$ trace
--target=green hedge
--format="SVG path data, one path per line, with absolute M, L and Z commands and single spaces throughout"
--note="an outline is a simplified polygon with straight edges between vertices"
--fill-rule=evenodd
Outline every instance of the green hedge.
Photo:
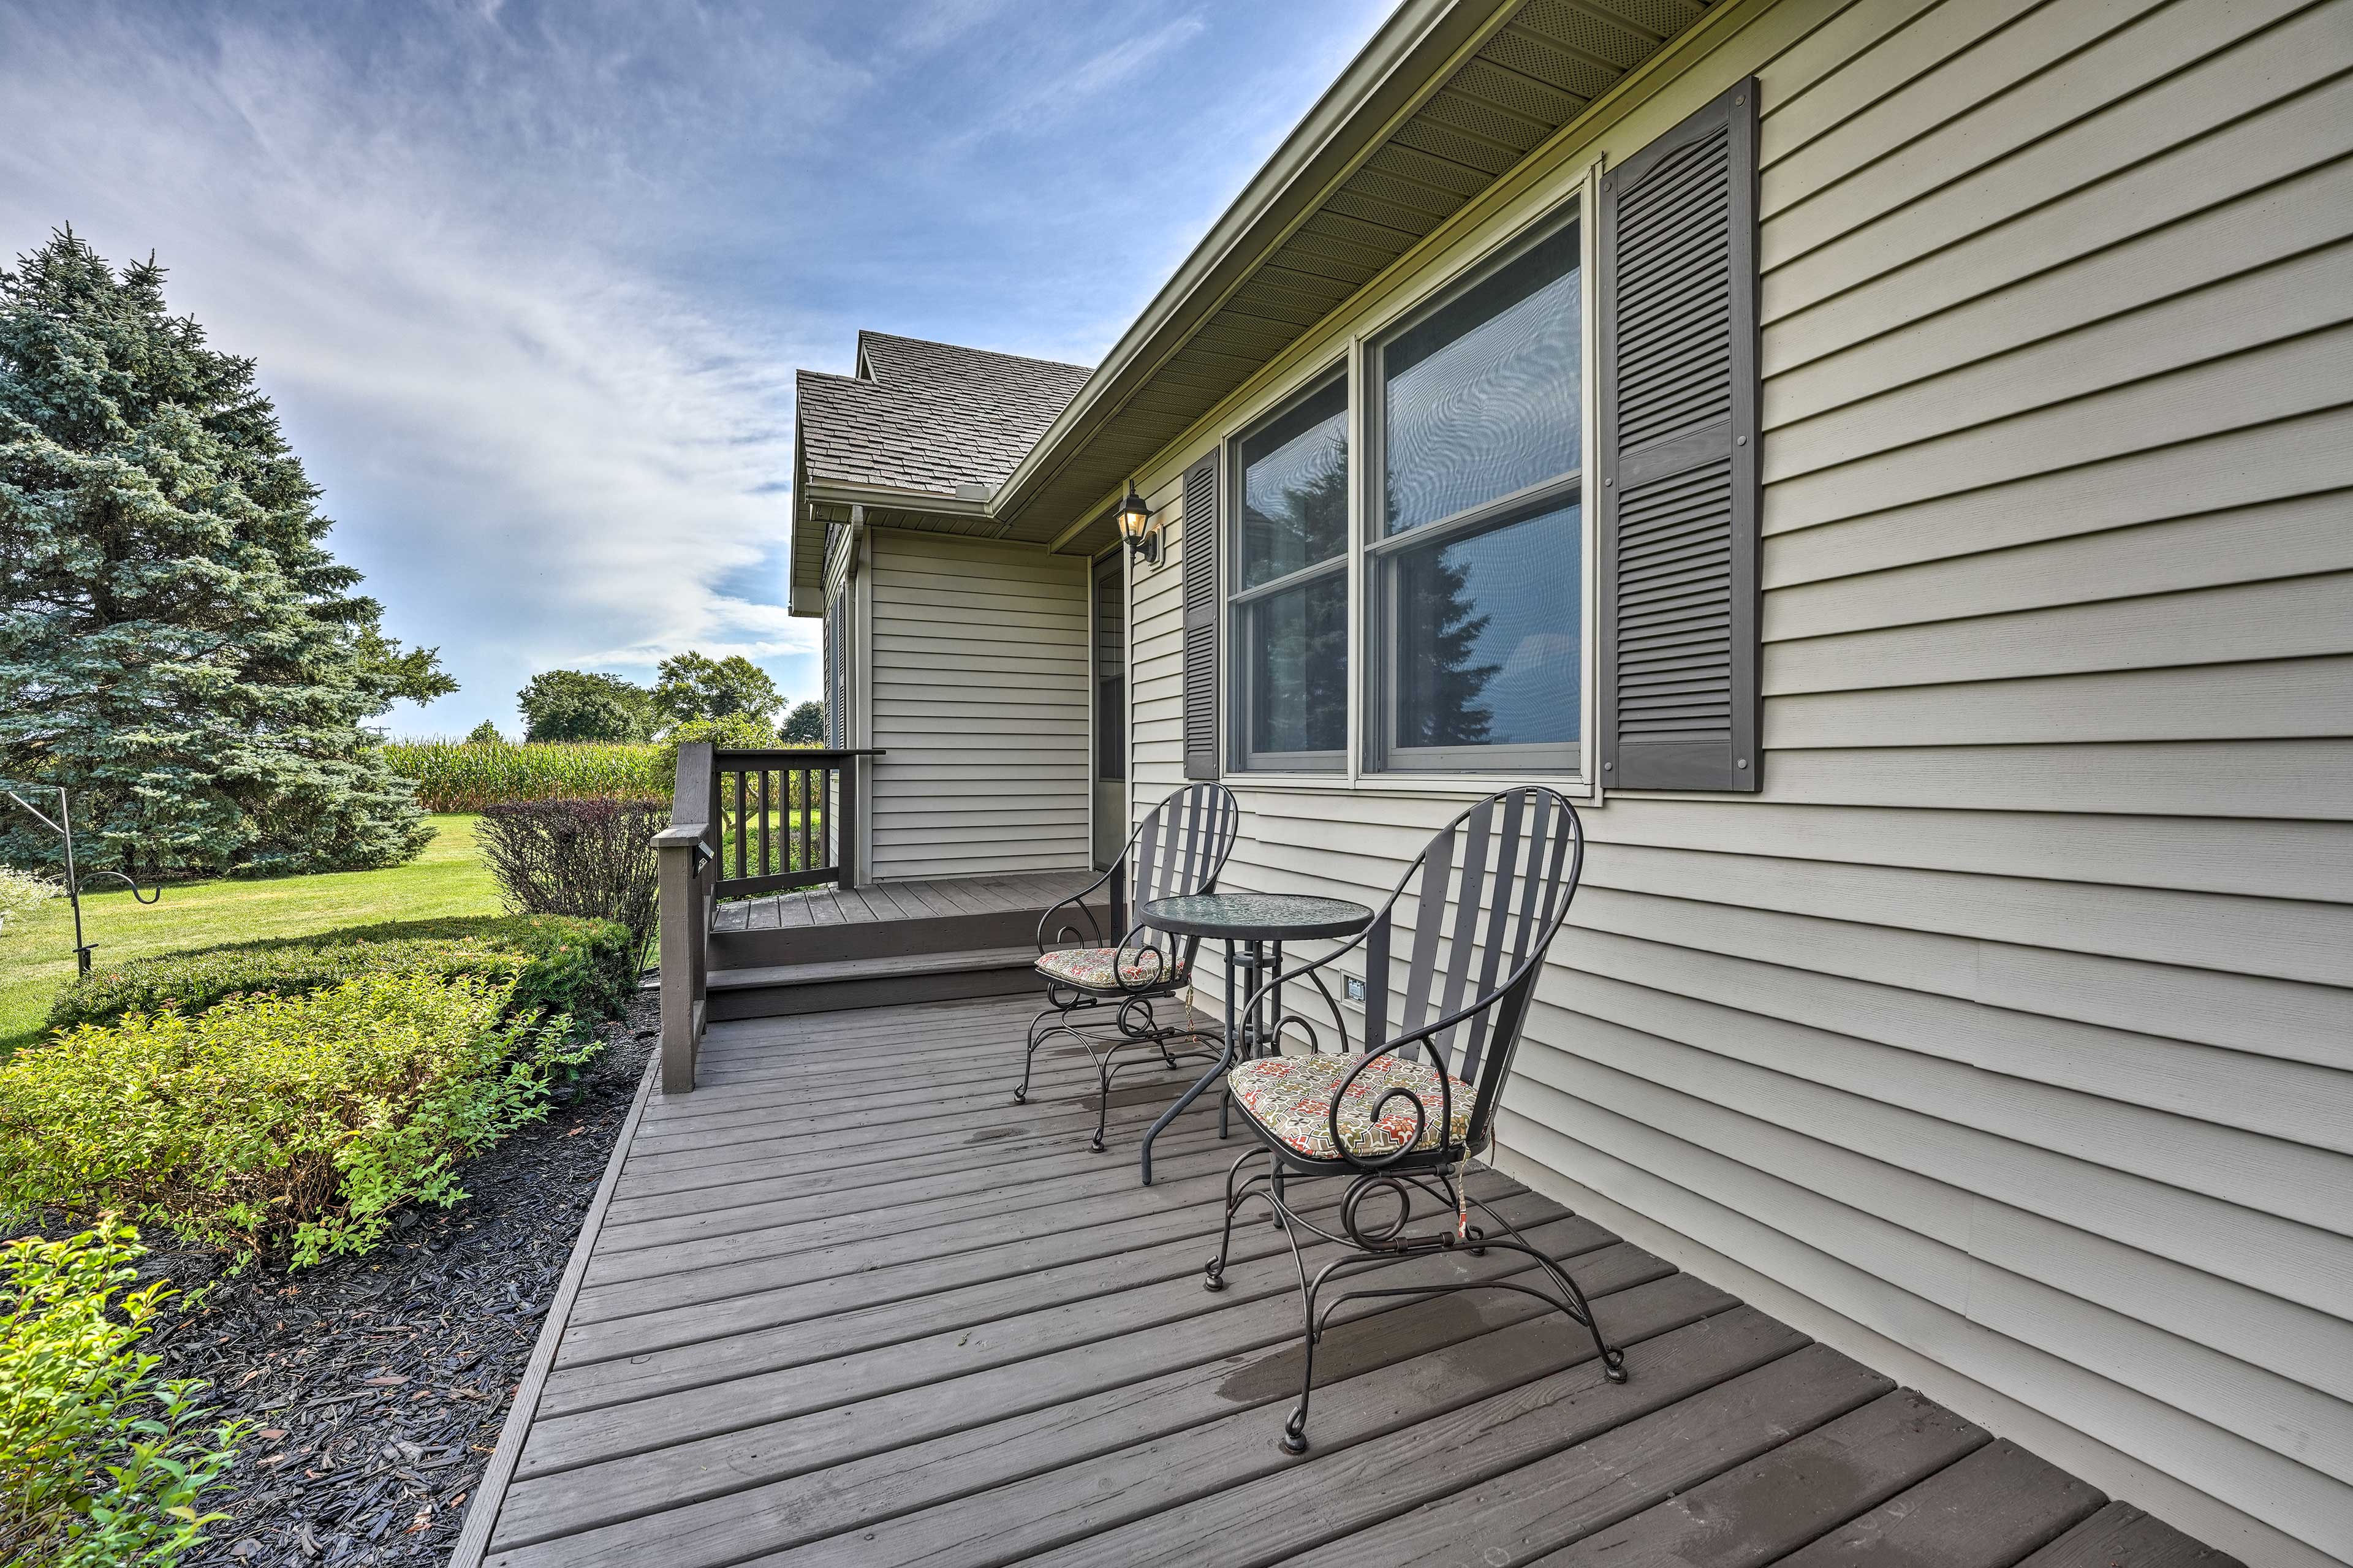
M 406 973 L 366 973 L 305 996 L 231 996 L 195 1016 L 173 1010 L 65 1032 L 0 1064 L 0 1215 L 18 1219 L 47 1211 L 86 1220 L 116 1214 L 140 1226 L 161 1225 L 188 1242 L 234 1249 L 251 1258 L 289 1252 L 297 1268 L 333 1252 L 366 1252 L 383 1237 L 392 1210 L 408 1201 L 448 1205 L 462 1197 L 454 1165 L 546 1109 L 543 1090 L 551 1074 L 586 1060 L 595 1046 L 566 1044 L 561 1022 L 515 1019 L 509 983 Z
M 520 1013 L 565 1014 L 583 1025 L 620 1013 L 638 982 L 638 953 L 625 927 L 612 921 L 545 915 L 501 915 L 395 922 L 301 937 L 224 945 L 102 966 L 58 994 L 47 1018 L 50 1028 L 63 1029 L 173 1008 L 195 1016 L 240 994 L 297 994 L 323 989 L 361 975 L 414 973 L 442 980 L 468 977 L 512 985 L 511 1005 Z

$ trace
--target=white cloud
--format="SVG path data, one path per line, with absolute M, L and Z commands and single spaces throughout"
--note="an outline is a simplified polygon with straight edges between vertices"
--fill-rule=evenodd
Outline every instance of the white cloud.
M 789 366 L 807 346 L 712 318 L 566 219 L 581 184 L 638 184 L 636 170 L 616 175 L 596 128 L 548 110 L 544 82 L 473 117 L 537 124 L 517 163 L 421 125 L 432 105 L 399 79 L 362 84 L 301 38 L 224 30 L 203 50 L 118 24 L 98 47 L 86 36 L 71 50 L 26 25 L 0 32 L 0 97 L 9 104 L 0 151 L 0 233 L 21 249 L 68 220 L 118 262 L 154 248 L 170 270 L 173 307 L 197 314 L 220 347 L 252 355 L 339 523 L 336 548 L 366 570 L 397 634 L 442 646 L 462 679 L 493 686 L 455 700 L 495 709 L 531 669 L 577 662 L 641 663 L 685 647 L 775 655 L 813 647 L 815 626 L 721 587 L 764 559 L 786 531 Z

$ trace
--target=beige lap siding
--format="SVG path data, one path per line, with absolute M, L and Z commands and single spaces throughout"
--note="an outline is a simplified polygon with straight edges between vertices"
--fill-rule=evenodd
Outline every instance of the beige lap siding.
M 930 878 L 1085 868 L 1089 864 L 1089 731 L 1085 563 L 1076 558 L 908 531 L 875 529 L 871 539 L 871 744 L 888 752 L 871 767 L 871 876 L 880 879 Z
M 1500 1163 L 1669 1256 L 2253 1563 L 2353 1556 L 2353 5 L 2127 0 L 1785 0 L 1704 25 L 1658 83 L 1539 161 L 1565 170 L 1627 156 L 1746 72 L 1762 79 L 1765 792 L 1754 799 L 1619 795 L 1586 816 L 1594 848 L 1508 1094 Z M 1374 897 L 1459 798 L 1262 787 L 1234 779 L 1247 813 L 1229 886 Z M 1168 563 L 1135 584 L 1136 807 L 1180 783 L 1177 525 Z M 1173 500 L 1178 468 L 1261 403 L 1244 397 L 1146 474 Z M 1303 372 L 1409 277 L 1378 280 L 1295 356 Z M 1525 203 L 1429 257 L 1462 256 L 1535 210 Z

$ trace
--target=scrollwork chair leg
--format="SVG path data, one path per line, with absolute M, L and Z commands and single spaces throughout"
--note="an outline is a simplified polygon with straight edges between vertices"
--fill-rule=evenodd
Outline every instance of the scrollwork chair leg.
M 1338 1265 L 1327 1264 L 1303 1289 L 1303 1379 L 1300 1399 L 1287 1417 L 1281 1444 L 1284 1451 L 1294 1456 L 1305 1453 L 1310 1446 L 1305 1433 L 1314 1383 L 1314 1362 L 1320 1333 L 1315 1301 L 1324 1281 Z
M 1248 1195 L 1249 1182 L 1243 1183 L 1238 1190 L 1237 1182 L 1245 1164 L 1268 1151 L 1254 1148 L 1239 1156 L 1230 1167 L 1227 1180 L 1224 1215 L 1218 1252 L 1204 1268 L 1203 1289 L 1214 1294 L 1226 1289 L 1222 1276 L 1229 1260 L 1233 1218 L 1243 1199 Z
M 1105 1152 L 1109 1105 L 1118 1047 L 1114 1044 L 1107 1048 L 1098 1064 L 1100 1089 L 1098 1110 L 1098 1123 L 1089 1145 L 1092 1152 Z
M 1609 1382 L 1624 1384 L 1630 1379 L 1623 1350 L 1611 1344 L 1599 1329 L 1597 1314 L 1579 1286 L 1563 1267 L 1545 1250 L 1530 1244 L 1515 1225 L 1482 1200 L 1473 1197 L 1471 1202 L 1516 1240 L 1520 1250 L 1535 1259 L 1561 1293 L 1564 1313 L 1588 1329 Z
M 1039 1027 L 1050 1020 L 1060 1016 L 1060 1009 L 1050 1006 L 1034 1018 L 1029 1029 L 1026 1047 L 1022 1079 L 1013 1096 L 1014 1103 L 1025 1104 L 1034 1065 L 1034 1057 L 1040 1042 Z

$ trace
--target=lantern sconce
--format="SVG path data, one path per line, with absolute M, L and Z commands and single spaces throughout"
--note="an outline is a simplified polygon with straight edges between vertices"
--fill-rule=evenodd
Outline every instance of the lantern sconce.
M 1126 495 L 1114 514 L 1115 524 L 1135 557 L 1155 568 L 1162 561 L 1161 530 L 1154 521 L 1158 514 L 1147 507 L 1131 481 Z

